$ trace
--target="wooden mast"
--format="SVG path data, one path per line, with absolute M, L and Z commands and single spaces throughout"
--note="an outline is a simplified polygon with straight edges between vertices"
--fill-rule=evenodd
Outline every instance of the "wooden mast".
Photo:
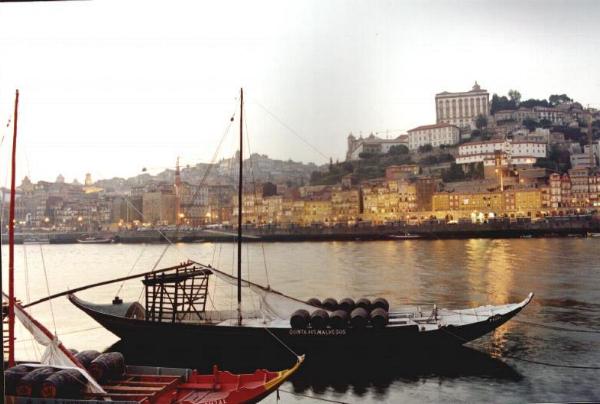
M 18 109 L 19 91 L 16 90 L 14 110 L 13 137 L 12 151 L 11 174 L 10 204 L 9 209 L 9 295 L 9 325 L 9 349 L 8 366 L 11 367 L 15 366 L 15 360 L 14 356 L 15 346 L 15 338 L 14 334 L 15 320 L 15 310 L 14 306 L 15 302 L 14 289 L 14 228 L 15 214 L 16 164 L 16 149 L 18 114 Z
M 241 325 L 242 321 L 241 298 L 241 284 L 242 268 L 241 264 L 242 252 L 242 205 L 243 183 L 243 87 L 240 90 L 240 126 L 239 149 L 239 172 L 238 195 L 238 220 L 237 243 L 237 292 L 238 314 L 238 325 Z

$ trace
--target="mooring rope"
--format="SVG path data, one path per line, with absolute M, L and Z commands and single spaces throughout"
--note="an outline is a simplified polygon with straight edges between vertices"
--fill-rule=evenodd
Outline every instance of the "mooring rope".
M 290 352 L 297 358 L 301 357 L 290 347 L 286 344 L 271 331 L 268 327 L 264 326 L 263 328 L 276 340 L 285 348 Z
M 538 323 L 520 320 L 513 319 L 512 322 L 520 323 L 537 327 L 550 329 L 560 331 L 570 332 L 587 333 L 596 333 L 600 334 L 600 330 L 588 329 L 581 329 L 565 327 L 555 326 Z
M 503 353 L 495 353 L 476 350 L 482 353 L 488 355 L 492 357 L 497 357 L 498 359 L 507 358 L 535 364 L 552 367 L 567 368 L 578 369 L 595 370 L 599 370 L 600 366 L 584 365 L 560 364 L 536 360 L 521 357 Z M 448 330 L 447 327 L 442 327 L 439 329 L 458 339 L 466 343 L 470 342 L 470 341 Z
M 600 370 L 600 366 L 583 365 L 561 364 L 554 363 L 542 361 L 534 360 L 512 355 L 502 354 L 501 358 L 509 358 L 520 361 L 551 367 L 564 368 L 578 369 L 591 370 Z

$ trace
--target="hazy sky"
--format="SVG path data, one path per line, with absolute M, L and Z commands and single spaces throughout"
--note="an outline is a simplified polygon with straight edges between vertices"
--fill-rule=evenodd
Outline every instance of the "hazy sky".
M 584 104 L 600 107 L 600 1 L 413 1 L 210 1 L 149 1 L 97 0 L 80 2 L 0 3 L 0 135 L 7 135 L 2 144 L 2 186 L 5 182 L 10 128 L 5 127 L 12 109 L 15 88 L 21 89 L 18 176 L 52 180 L 61 172 L 69 181 L 90 171 L 95 179 L 138 174 L 144 166 L 154 172 L 173 166 L 178 155 L 184 164 L 210 161 L 235 109 L 240 86 L 246 90 L 246 111 L 251 150 L 277 158 L 325 163 L 325 156 L 343 159 L 348 132 L 368 134 L 372 131 L 395 136 L 413 127 L 435 122 L 434 96 L 436 92 L 469 90 L 476 80 L 491 93 L 505 93 L 511 88 L 519 89 L 525 98 L 545 98 L 551 93 L 566 93 Z M 233 154 L 237 127 L 231 130 L 219 157 Z M 298 134 L 319 150 L 321 155 L 298 138 Z

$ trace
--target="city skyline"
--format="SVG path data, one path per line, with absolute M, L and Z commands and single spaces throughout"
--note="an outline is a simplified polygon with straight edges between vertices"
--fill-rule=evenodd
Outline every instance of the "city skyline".
M 19 179 L 27 175 L 34 180 L 54 180 L 58 174 L 82 182 L 84 174 L 90 171 L 95 179 L 134 176 L 146 168 L 152 172 L 174 167 L 176 156 L 181 156 L 183 165 L 210 161 L 237 102 L 235 98 L 242 85 L 248 93 L 246 113 L 252 151 L 282 159 L 323 164 L 330 158 L 343 160 L 348 132 L 365 135 L 375 132 L 392 137 L 418 126 L 435 123 L 435 94 L 444 91 L 466 91 L 477 81 L 491 93 L 505 94 L 514 87 L 526 98 L 547 98 L 550 93 L 565 93 L 583 104 L 598 107 L 598 56 L 593 52 L 599 6 L 592 2 L 557 2 L 499 5 L 489 2 L 428 4 L 376 2 L 280 4 L 265 2 L 250 5 L 234 2 L 209 7 L 186 2 L 166 10 L 152 3 L 130 3 L 117 7 L 115 2 L 3 4 L 0 14 L 0 51 L 4 57 L 0 73 L 0 135 L 5 136 L 1 158 L 6 162 L 10 135 L 6 122 L 11 112 L 15 87 L 21 90 L 19 129 Z M 231 133 L 219 157 L 230 157 L 235 151 L 235 134 Z

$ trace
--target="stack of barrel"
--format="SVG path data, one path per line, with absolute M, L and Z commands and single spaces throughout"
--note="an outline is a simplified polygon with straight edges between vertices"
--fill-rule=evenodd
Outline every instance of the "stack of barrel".
M 44 398 L 79 399 L 83 398 L 88 384 L 86 377 L 76 369 L 61 369 L 50 366 L 37 366 L 19 365 L 5 370 L 5 383 L 6 395 L 13 396 Z M 87 350 L 75 354 L 75 356 L 97 382 L 102 383 L 112 380 L 119 380 L 125 372 L 125 363 L 123 355 L 117 352 L 101 353 L 91 350 Z
M 307 310 L 301 309 L 294 312 L 290 320 L 291 327 L 295 329 L 302 329 L 310 327 L 314 329 L 323 329 L 329 327 L 336 329 L 344 329 L 349 327 L 356 328 L 364 328 L 370 325 L 374 328 L 383 328 L 387 326 L 388 320 L 389 303 L 386 299 L 378 297 L 372 300 L 365 298 L 361 298 L 355 301 L 350 298 L 341 299 L 339 302 L 333 298 L 327 298 L 322 301 L 316 298 L 309 299 L 307 303 L 317 308 L 311 312 Z

